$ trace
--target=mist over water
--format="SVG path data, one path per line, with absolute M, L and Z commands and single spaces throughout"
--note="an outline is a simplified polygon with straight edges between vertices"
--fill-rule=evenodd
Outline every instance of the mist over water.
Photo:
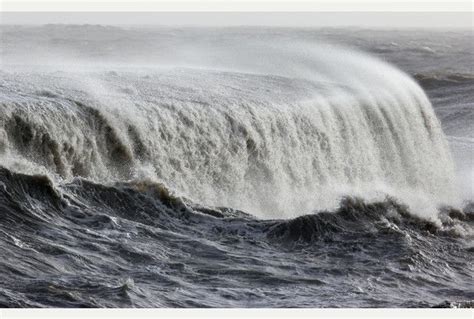
M 360 306 L 381 307 L 472 306 L 472 241 L 473 237 L 472 170 L 473 76 L 464 69 L 470 59 L 469 34 L 441 32 L 431 35 L 416 31 L 382 31 L 335 29 L 233 28 L 123 28 L 107 26 L 48 25 L 39 27 L 1 26 L 0 57 L 0 244 L 6 256 L 0 264 L 0 306 L 173 307 L 293 307 Z

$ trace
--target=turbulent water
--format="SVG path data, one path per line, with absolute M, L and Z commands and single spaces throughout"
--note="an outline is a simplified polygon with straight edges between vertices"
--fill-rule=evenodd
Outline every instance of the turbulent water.
M 381 31 L 332 29 L 224 28 L 133 28 L 50 25 L 39 27 L 2 26 L 0 87 L 0 245 L 3 255 L 0 265 L 0 307 L 387 307 L 472 306 L 474 298 L 473 282 L 474 222 L 473 186 L 473 109 L 472 34 L 468 31 Z

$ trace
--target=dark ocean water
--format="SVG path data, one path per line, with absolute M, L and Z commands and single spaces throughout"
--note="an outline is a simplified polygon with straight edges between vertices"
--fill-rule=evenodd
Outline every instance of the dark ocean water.
M 473 307 L 474 298 L 473 280 L 474 226 L 473 177 L 474 74 L 472 70 L 472 33 L 461 31 L 385 31 L 330 29 L 126 29 L 96 26 L 52 26 L 36 27 L 2 26 L 0 93 L 0 307 Z M 368 52 L 408 73 L 403 73 L 353 49 Z M 343 44 L 345 48 L 326 46 L 326 41 Z

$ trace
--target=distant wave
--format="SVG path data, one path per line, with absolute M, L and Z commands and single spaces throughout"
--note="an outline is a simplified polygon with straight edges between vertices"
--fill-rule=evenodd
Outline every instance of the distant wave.
M 414 74 L 414 78 L 425 88 L 433 88 L 451 86 L 464 85 L 468 84 L 469 85 L 474 85 L 474 75 L 470 74 L 454 73 L 447 72 L 445 73 L 426 73 L 428 74 L 420 73 Z

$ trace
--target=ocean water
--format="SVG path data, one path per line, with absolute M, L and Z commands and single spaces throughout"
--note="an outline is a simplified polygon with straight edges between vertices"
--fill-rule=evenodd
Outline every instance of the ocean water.
M 0 67 L 0 264 L 0 307 L 469 307 L 473 306 L 474 172 L 474 85 L 472 32 L 460 30 L 382 30 L 348 29 L 119 27 L 92 25 L 1 26 Z

